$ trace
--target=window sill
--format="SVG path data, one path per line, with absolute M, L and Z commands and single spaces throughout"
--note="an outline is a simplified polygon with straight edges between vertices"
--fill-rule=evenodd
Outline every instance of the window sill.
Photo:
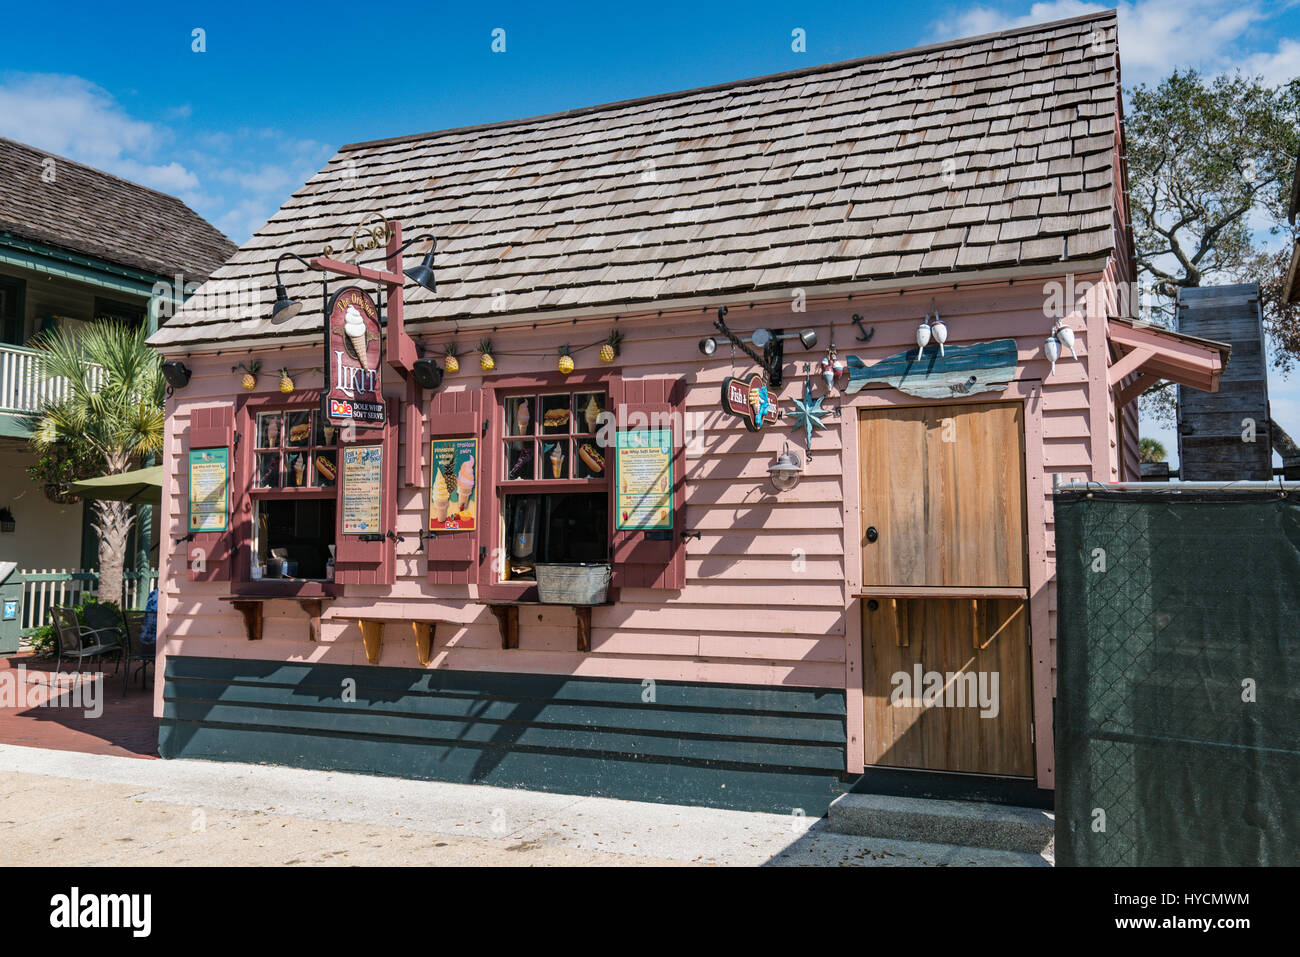
M 281 579 L 277 580 L 248 581 L 232 583 L 233 598 L 332 598 L 341 594 L 341 586 L 334 582 L 307 580 Z

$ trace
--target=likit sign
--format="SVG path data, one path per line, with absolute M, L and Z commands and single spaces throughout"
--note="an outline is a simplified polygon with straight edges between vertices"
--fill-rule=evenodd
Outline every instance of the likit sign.
M 381 389 L 382 331 L 377 307 L 371 296 L 360 288 L 349 286 L 338 291 L 330 301 L 325 322 L 326 386 L 322 413 L 327 422 L 345 425 L 351 422 L 357 429 L 377 429 L 384 425 L 385 409 Z

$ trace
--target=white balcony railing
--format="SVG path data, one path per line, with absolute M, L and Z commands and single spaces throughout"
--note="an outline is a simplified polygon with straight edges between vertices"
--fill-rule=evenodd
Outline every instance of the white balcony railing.
M 0 345 L 0 413 L 19 413 L 38 412 L 46 401 L 58 401 L 67 394 L 67 381 L 62 378 L 41 381 L 38 371 L 39 353 L 33 350 L 11 345 Z M 97 386 L 103 370 L 93 366 L 91 382 Z

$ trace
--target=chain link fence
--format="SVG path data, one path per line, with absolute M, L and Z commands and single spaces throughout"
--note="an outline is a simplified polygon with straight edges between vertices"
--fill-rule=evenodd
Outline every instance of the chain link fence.
M 1195 489 L 1170 485 L 1141 490 L 1102 486 L 1062 487 L 1055 495 L 1058 591 L 1057 794 L 1057 862 L 1062 865 L 1101 866 L 1300 864 L 1300 488 L 1254 483 L 1248 488 Z

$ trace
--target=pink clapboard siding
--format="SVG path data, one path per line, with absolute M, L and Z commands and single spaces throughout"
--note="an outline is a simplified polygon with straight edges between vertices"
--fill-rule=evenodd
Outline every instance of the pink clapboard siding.
M 878 387 L 827 401 L 843 410 L 816 439 L 800 486 L 778 497 L 767 493 L 767 467 L 787 440 L 803 453 L 804 439 L 785 424 L 754 435 L 718 408 L 722 378 L 754 371 L 751 361 L 722 340 L 713 359 L 701 357 L 696 342 L 712 331 L 713 308 L 625 318 L 617 326 L 625 337 L 617 364 L 624 378 L 686 377 L 687 384 L 686 527 L 702 534 L 686 541 L 686 586 L 679 591 L 624 590 L 617 605 L 593 609 L 591 652 L 576 652 L 571 609 L 522 607 L 518 650 L 501 650 L 497 621 L 469 585 L 429 585 L 417 534 L 427 520 L 428 488 L 407 488 L 399 471 L 396 580 L 394 586 L 347 586 L 346 595 L 327 603 L 319 643 L 308 642 L 306 615 L 293 600 L 268 602 L 262 642 L 246 641 L 241 617 L 219 597 L 231 594 L 228 583 L 187 581 L 184 546 L 172 542 L 184 534 L 186 433 L 197 409 L 231 403 L 242 392 L 230 366 L 256 356 L 267 370 L 287 366 L 299 390 L 322 387 L 320 348 L 316 345 L 189 355 L 193 379 L 169 400 L 165 452 L 160 623 L 162 653 L 366 665 L 356 618 L 368 615 L 437 621 L 433 668 L 844 688 L 849 690 L 849 770 L 861 769 L 860 626 L 854 591 L 859 581 L 856 408 L 884 404 L 933 404 Z M 1118 478 L 1106 372 L 1104 316 L 1091 307 L 1072 317 L 1080 361 L 1064 356 L 1050 378 L 1042 346 L 1052 322 L 1043 314 L 1045 277 L 810 302 L 806 312 L 792 312 L 790 305 L 732 305 L 726 321 L 744 337 L 757 327 L 817 330 L 820 344 L 808 353 L 796 342 L 787 342 L 782 408 L 802 390 L 804 364 L 821 360 L 832 331 L 841 356 L 851 353 L 870 363 L 914 345 L 915 328 L 933 300 L 948 326 L 952 345 L 1014 336 L 1020 349 L 1017 379 L 1004 394 L 983 393 L 972 400 L 1017 399 L 1025 402 L 1034 691 L 1040 785 L 1052 781 L 1051 702 L 1055 677 L 1055 558 L 1051 511 L 1052 473 L 1067 479 Z M 443 391 L 477 388 L 481 379 L 473 344 L 490 334 L 499 350 L 497 373 L 508 375 L 554 371 L 558 343 L 594 343 L 613 327 L 609 318 L 553 327 L 514 324 L 493 329 L 487 318 L 453 337 L 462 348 L 461 373 L 445 377 Z M 386 630 L 381 665 L 418 667 L 410 631 L 395 623 Z M 438 355 L 452 335 L 416 330 L 423 354 Z M 1102 283 L 1092 298 L 1106 302 L 1113 269 L 1079 278 Z M 855 343 L 854 312 L 876 333 L 868 343 Z M 599 366 L 594 347 L 577 353 L 579 370 Z M 403 382 L 389 372 L 386 393 L 404 397 Z M 257 393 L 275 391 L 278 377 L 262 373 Z M 421 452 L 428 482 L 427 429 Z

